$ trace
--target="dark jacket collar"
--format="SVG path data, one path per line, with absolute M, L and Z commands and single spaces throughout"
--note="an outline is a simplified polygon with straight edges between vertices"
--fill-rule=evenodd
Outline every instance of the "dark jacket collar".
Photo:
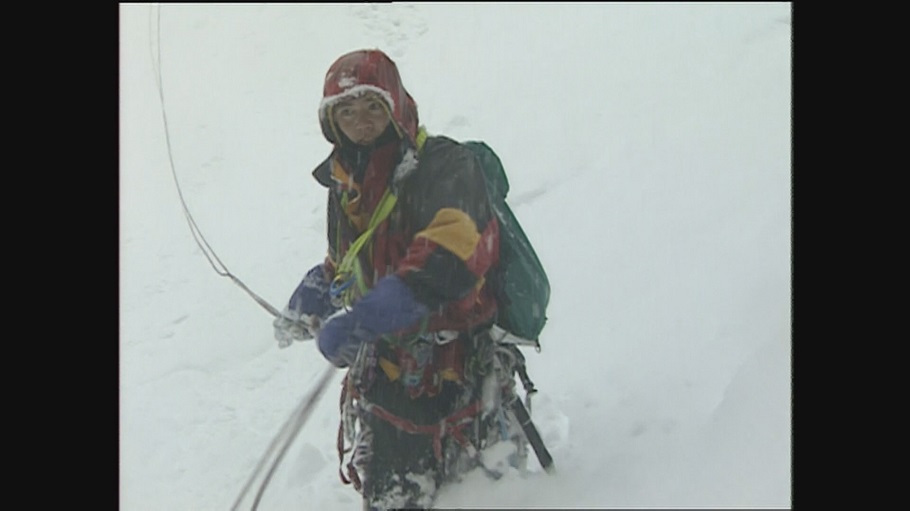
M 397 133 L 390 123 L 384 133 L 370 146 L 364 146 L 355 144 L 342 133 L 340 135 L 343 139 L 342 144 L 336 146 L 330 155 L 313 170 L 312 174 L 317 181 L 325 187 L 332 187 L 332 159 L 336 154 L 351 166 L 356 182 L 361 180 L 372 152 L 377 147 L 382 146 L 398 139 Z
M 313 170 L 312 174 L 318 183 L 327 188 L 332 186 L 331 172 L 333 168 L 331 168 L 334 151 Z

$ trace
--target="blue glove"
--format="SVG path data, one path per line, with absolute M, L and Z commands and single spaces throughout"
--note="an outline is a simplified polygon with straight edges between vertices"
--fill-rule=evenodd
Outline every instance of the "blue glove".
M 363 342 L 374 342 L 381 336 L 412 326 L 429 313 L 428 307 L 416 300 L 413 293 L 404 281 L 395 275 L 390 275 L 378 281 L 376 285 L 345 314 L 334 316 L 324 323 L 318 334 L 318 346 L 324 357 L 337 367 L 345 367 L 352 364 Z
M 288 305 L 289 310 L 299 315 L 309 315 L 324 318 L 333 313 L 338 309 L 331 304 L 331 298 L 329 293 L 330 281 L 327 276 L 323 264 L 319 264 L 308 271 L 290 298 Z
M 276 338 L 280 348 L 284 348 L 296 341 L 312 339 L 319 328 L 321 320 L 338 310 L 331 303 L 329 288 L 330 283 L 326 276 L 324 266 L 320 264 L 309 270 L 293 293 L 281 316 L 275 319 L 273 323 Z

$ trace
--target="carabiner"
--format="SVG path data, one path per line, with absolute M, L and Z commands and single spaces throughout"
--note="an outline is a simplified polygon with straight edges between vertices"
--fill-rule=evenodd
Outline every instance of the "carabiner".
M 330 284 L 329 290 L 330 294 L 333 298 L 337 298 L 340 294 L 349 288 L 353 284 L 355 279 L 351 276 L 345 280 L 339 275 L 337 275 Z M 340 285 L 336 284 L 341 281 Z

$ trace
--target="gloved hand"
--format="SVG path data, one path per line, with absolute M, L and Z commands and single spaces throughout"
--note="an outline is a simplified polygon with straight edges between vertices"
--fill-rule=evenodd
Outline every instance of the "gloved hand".
M 300 315 L 286 307 L 280 316 L 273 321 L 275 336 L 280 348 L 285 348 L 291 345 L 293 341 L 302 341 L 315 338 L 314 337 L 319 328 L 320 318 L 314 315 Z
M 293 293 L 281 316 L 275 319 L 273 323 L 275 330 L 275 337 L 281 349 L 290 345 L 294 340 L 301 341 L 314 338 L 323 319 L 338 310 L 331 303 L 329 292 L 330 283 L 323 264 L 319 264 L 309 270 Z
M 288 309 L 298 314 L 314 316 L 325 318 L 337 310 L 332 304 L 329 292 L 331 280 L 327 273 L 323 264 L 319 264 L 309 270 L 293 293 L 288 304 Z
M 363 342 L 374 342 L 381 336 L 412 326 L 429 313 L 428 307 L 416 300 L 413 293 L 404 281 L 395 275 L 389 275 L 379 280 L 375 286 L 363 298 L 356 302 L 348 313 L 334 316 L 322 325 L 317 337 L 318 346 L 324 357 L 337 367 L 345 367 L 352 364 Z

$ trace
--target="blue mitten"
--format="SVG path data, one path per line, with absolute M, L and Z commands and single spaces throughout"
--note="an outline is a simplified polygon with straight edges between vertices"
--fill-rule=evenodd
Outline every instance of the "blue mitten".
M 329 292 L 330 283 L 323 264 L 319 264 L 308 271 L 290 298 L 288 305 L 289 310 L 300 315 L 313 315 L 324 318 L 337 310 L 331 303 L 331 298 Z
M 353 363 L 359 349 L 364 342 L 374 342 L 381 336 L 412 326 L 429 313 L 428 307 L 416 300 L 413 293 L 404 281 L 394 275 L 389 275 L 378 281 L 374 287 L 345 314 L 332 317 L 322 327 L 318 334 L 318 346 L 324 357 L 337 367 L 345 367 Z
M 279 347 L 284 348 L 290 345 L 295 340 L 300 341 L 313 338 L 320 325 L 321 320 L 338 310 L 331 303 L 329 292 L 330 283 L 326 275 L 324 266 L 320 264 L 309 270 L 293 293 L 281 316 L 274 320 L 275 337 L 279 343 Z

